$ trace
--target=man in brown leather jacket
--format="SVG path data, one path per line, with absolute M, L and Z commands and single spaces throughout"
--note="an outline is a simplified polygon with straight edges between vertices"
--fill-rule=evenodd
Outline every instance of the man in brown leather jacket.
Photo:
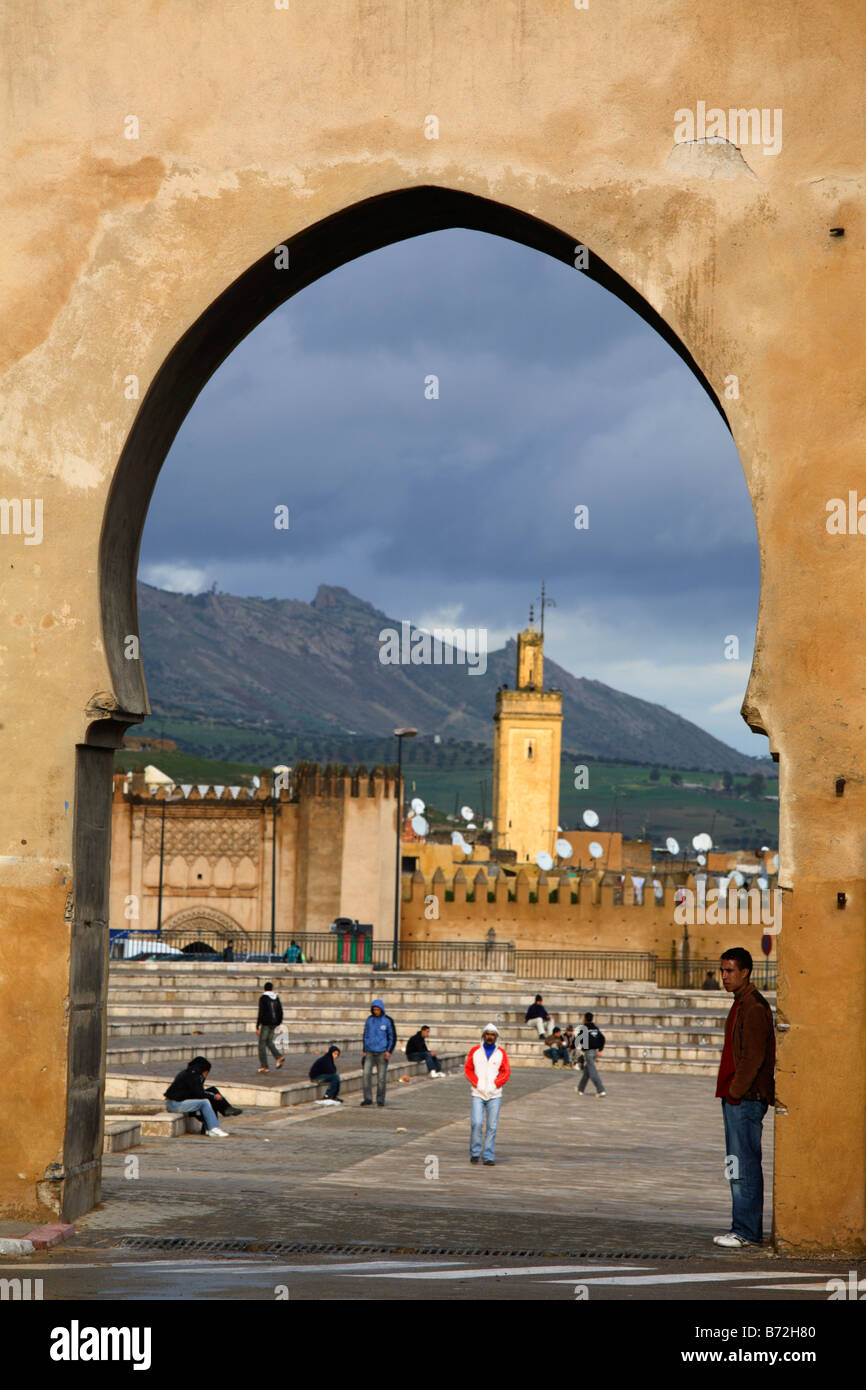
M 720 959 L 723 988 L 734 995 L 734 1002 L 728 1016 L 716 1092 L 722 1103 L 726 1148 L 726 1172 L 731 1184 L 733 1214 L 730 1232 L 714 1237 L 715 1243 L 730 1248 L 740 1248 L 749 1244 L 763 1242 L 763 1180 L 761 1150 L 762 1123 L 768 1107 L 774 1100 L 775 1041 L 773 1016 L 769 1004 L 751 982 L 752 958 L 746 948 L 738 947 L 725 952 Z

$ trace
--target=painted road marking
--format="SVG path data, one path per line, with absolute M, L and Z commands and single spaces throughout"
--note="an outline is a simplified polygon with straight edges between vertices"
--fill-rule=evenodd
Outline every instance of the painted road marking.
M 623 1266 L 619 1264 L 615 1266 L 584 1265 L 580 1266 L 566 1265 L 544 1266 L 498 1267 L 493 1268 L 444 1270 L 437 1266 L 431 1268 L 425 1272 L 404 1272 L 395 1274 L 391 1277 L 405 1279 L 441 1280 L 454 1279 L 516 1277 L 532 1275 L 564 1274 L 581 1275 L 594 1271 L 603 1271 L 607 1269 L 641 1269 L 647 1267 L 637 1266 Z M 369 1277 L 389 1277 L 386 1273 L 380 1274 L 373 1273 Z M 364 1269 L 361 1273 L 368 1274 L 370 1270 Z
M 669 1285 L 702 1282 L 717 1282 L 777 1278 L 789 1278 L 820 1277 L 816 1272 L 757 1272 L 740 1271 L 730 1272 L 663 1274 L 659 1273 L 632 1277 L 588 1277 L 582 1282 L 610 1286 L 624 1285 L 639 1286 L 650 1286 Z M 570 1280 L 546 1280 L 552 1283 L 570 1283 Z M 790 1285 L 778 1285 L 779 1288 L 788 1288 Z

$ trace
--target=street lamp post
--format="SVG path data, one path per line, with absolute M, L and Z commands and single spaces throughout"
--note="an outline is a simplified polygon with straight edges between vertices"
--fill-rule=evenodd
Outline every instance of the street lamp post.
M 159 940 L 161 936 L 163 897 L 164 859 L 165 827 L 165 809 L 167 797 L 162 800 L 161 817 L 158 894 L 158 912 L 156 933 Z
M 271 918 L 270 951 L 271 956 L 276 955 L 275 940 L 276 918 L 276 880 L 277 842 L 277 814 L 280 792 L 283 786 L 288 788 L 291 768 L 286 765 L 277 765 L 272 770 L 274 775 L 272 789 L 272 862 L 271 885 Z
M 401 728 L 393 731 L 398 740 L 398 764 L 396 793 L 397 815 L 395 889 L 394 926 L 392 961 L 392 971 L 398 970 L 399 934 L 402 889 L 401 878 L 401 870 L 402 850 L 401 845 L 402 823 L 402 739 L 416 736 L 417 728 Z
M 166 813 L 165 809 L 168 801 L 174 802 L 183 799 L 172 794 L 165 794 L 161 804 L 161 817 L 158 890 L 158 912 L 156 934 L 159 940 L 161 937 L 163 901 L 164 867 L 165 823 Z M 174 784 L 170 784 L 174 788 Z

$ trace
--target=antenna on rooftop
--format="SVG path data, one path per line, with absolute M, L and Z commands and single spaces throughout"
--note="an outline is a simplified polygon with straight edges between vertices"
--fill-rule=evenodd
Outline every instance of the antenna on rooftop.
M 557 606 L 555 601 L 546 595 L 545 584 L 543 580 L 541 588 L 540 603 L 541 618 L 540 621 L 540 632 L 543 639 L 544 634 L 544 617 L 546 608 Z M 532 616 L 529 620 L 532 621 Z

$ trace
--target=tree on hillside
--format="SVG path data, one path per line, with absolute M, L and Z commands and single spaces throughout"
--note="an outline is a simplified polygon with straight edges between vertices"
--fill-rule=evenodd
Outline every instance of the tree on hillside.
M 680 786 L 682 783 L 682 776 L 678 773 L 672 773 L 670 776 L 670 781 L 671 785 L 676 786 Z
M 733 786 L 733 775 L 731 771 L 725 770 L 723 774 L 723 786 L 726 794 L 731 794 Z
M 763 797 L 765 793 L 765 778 L 763 774 L 758 772 L 751 775 L 748 782 L 748 793 L 752 799 L 759 799 Z
M 660 772 L 657 767 L 653 767 L 649 774 L 649 781 L 654 782 L 658 781 L 660 778 Z

